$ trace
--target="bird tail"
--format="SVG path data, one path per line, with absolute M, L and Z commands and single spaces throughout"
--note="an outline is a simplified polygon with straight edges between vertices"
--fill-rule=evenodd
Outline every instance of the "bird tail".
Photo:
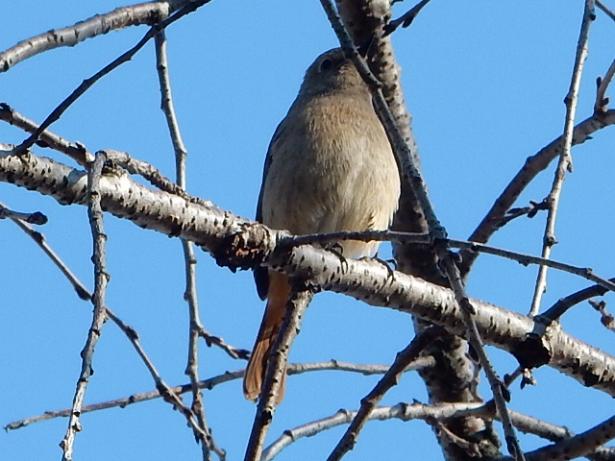
M 286 275 L 274 272 L 269 272 L 269 286 L 267 294 L 268 299 L 265 311 L 243 380 L 243 389 L 245 398 L 249 400 L 256 400 L 260 395 L 263 381 L 272 346 L 275 341 L 283 319 L 290 293 L 290 284 Z M 284 396 L 286 375 L 286 368 L 282 375 L 282 379 L 276 401 L 278 405 Z

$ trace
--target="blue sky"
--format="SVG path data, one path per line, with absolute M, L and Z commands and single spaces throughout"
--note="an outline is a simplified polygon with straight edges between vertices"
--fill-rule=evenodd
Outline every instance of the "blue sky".
M 439 216 L 453 238 L 466 238 L 525 159 L 561 133 L 564 123 L 564 97 L 568 88 L 583 5 L 582 0 L 555 3 L 545 0 L 449 2 L 433 0 L 409 29 L 397 31 L 394 41 L 429 190 Z M 337 43 L 318 1 L 214 1 L 168 29 L 170 69 L 179 121 L 189 151 L 188 190 L 242 216 L 253 217 L 260 182 L 262 164 L 271 135 L 297 93 L 305 69 L 317 54 Z M 0 384 L 0 423 L 70 405 L 91 312 L 37 247 L 12 223 L 0 220 L 0 244 L 3 303 L 0 310 L 1 366 L 5 373 Z M 107 304 L 139 331 L 144 346 L 168 383 L 185 383 L 187 309 L 183 301 L 183 261 L 179 242 L 110 216 L 106 220 L 110 281 Z M 150 43 L 134 59 L 96 84 L 51 129 L 66 138 L 83 142 L 91 151 L 113 147 L 155 164 L 169 177 L 174 177 L 173 153 L 159 103 L 154 48 Z M 573 150 L 575 172 L 566 179 L 558 221 L 555 257 L 612 277 L 613 181 L 612 128 Z M 312 302 L 290 361 L 341 360 L 389 364 L 412 337 L 411 321 L 405 314 L 369 307 L 339 295 L 323 293 Z M 75 447 L 78 459 L 199 459 L 199 451 L 181 416 L 159 401 L 84 415 Z M 146 28 L 120 31 L 29 59 L 0 76 L 0 100 L 38 122 L 79 83 L 136 42 Z M 248 272 L 234 274 L 218 267 L 208 255 L 199 251 L 198 280 L 204 326 L 238 347 L 250 348 L 263 308 Z M 511 408 L 582 431 L 613 414 L 612 398 L 584 387 L 548 368 L 536 371 L 537 386 L 521 390 L 514 386 Z M 288 428 L 334 413 L 340 408 L 354 409 L 378 378 L 323 371 L 289 379 L 286 398 L 269 433 L 270 441 Z M 92 287 L 91 242 L 85 207 L 60 207 L 53 199 L 1 183 L 0 199 L 14 209 L 45 212 L 50 222 L 42 229 L 50 242 L 88 286 Z M 128 342 L 112 324 L 107 324 L 97 350 L 86 402 L 91 403 L 152 389 L 152 381 Z M 23 0 L 4 12 L 0 49 L 45 30 L 66 25 L 121 5 L 117 0 L 44 2 Z M 406 459 L 410 452 L 418 459 L 441 459 L 438 446 L 425 423 L 391 421 L 370 423 L 347 459 Z M 529 309 L 536 269 L 482 255 L 469 281 L 469 294 L 521 312 Z M 255 408 L 243 399 L 238 380 L 205 393 L 208 417 L 218 442 L 234 460 L 242 458 Z M 9 459 L 37 460 L 57 457 L 67 421 L 59 418 L 0 436 L 0 451 Z M 615 24 L 599 12 L 591 30 L 589 56 L 582 84 L 577 121 L 592 114 L 596 79 L 611 63 Z M 539 255 L 544 216 L 516 221 L 495 236 L 492 244 Z M 562 320 L 565 330 L 600 347 L 612 351 L 613 339 L 599 323 L 598 315 L 587 304 L 578 306 Z M 278 460 L 324 459 L 344 431 L 340 428 L 291 445 Z M 583 280 L 551 271 L 544 306 L 588 284 Z M 205 377 L 244 366 L 215 349 L 202 348 L 201 375 Z M 416 375 L 408 374 L 382 403 L 427 399 L 424 387 Z M 519 205 L 544 198 L 553 179 L 550 168 L 523 194 Z M 514 370 L 513 358 L 488 347 L 500 375 Z M 0 142 L 20 142 L 24 134 L 0 123 Z M 543 443 L 532 437 L 522 437 L 522 447 L 532 449 Z M 70 162 L 48 150 L 37 148 L 37 153 Z M 410 5 L 397 5 L 398 14 Z

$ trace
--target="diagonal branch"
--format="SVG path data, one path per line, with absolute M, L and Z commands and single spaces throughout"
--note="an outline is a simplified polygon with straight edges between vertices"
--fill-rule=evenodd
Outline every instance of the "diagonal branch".
M 0 53 L 0 72 L 5 72 L 18 63 L 40 53 L 64 46 L 73 46 L 84 40 L 127 27 L 146 24 L 152 25 L 164 19 L 179 6 L 190 1 L 189 0 L 179 1 L 169 0 L 165 1 L 155 1 L 137 4 L 118 8 L 106 13 L 96 15 L 67 27 L 52 30 L 23 40 L 12 47 Z
M 563 136 L 560 136 L 544 147 L 534 155 L 527 158 L 522 168 L 517 173 L 496 200 L 480 223 L 468 238 L 469 242 L 486 243 L 490 238 L 500 227 L 501 221 L 523 191 L 539 173 L 548 167 L 552 160 L 559 156 L 562 151 Z M 594 133 L 609 126 L 615 125 L 615 110 L 611 109 L 603 113 L 595 113 L 575 126 L 572 141 L 573 145 L 581 144 L 590 139 Z M 466 275 L 479 255 L 468 250 L 461 251 L 462 259 L 461 272 Z
M 131 180 L 127 176 L 111 174 L 101 177 L 101 198 L 103 209 L 143 227 L 192 241 L 214 255 L 219 264 L 232 268 L 247 268 L 262 264 L 293 276 L 310 276 L 321 289 L 335 291 L 363 300 L 373 306 L 385 306 L 409 313 L 442 326 L 453 334 L 465 336 L 462 315 L 450 291 L 442 287 L 396 271 L 391 278 L 390 269 L 377 262 L 348 260 L 343 264 L 334 253 L 308 246 L 302 246 L 287 252 L 285 248 L 276 248 L 276 241 L 289 235 L 281 231 L 272 231 L 261 224 L 240 218 L 227 211 L 190 202 L 180 197 L 149 189 Z M 545 326 L 513 312 L 473 299 L 477 312 L 476 321 L 483 341 L 522 357 L 541 357 L 533 366 L 547 364 L 576 379 L 583 384 L 615 395 L 615 360 L 612 356 L 566 334 L 557 325 Z M 35 190 L 40 193 L 50 195 L 63 204 L 85 204 L 85 173 L 65 166 L 55 161 L 31 155 L 22 158 L 0 149 L 0 181 Z M 531 340 L 533 332 L 539 333 L 537 345 Z M 532 349 L 523 349 L 531 343 Z
M 100 70 L 90 77 L 85 79 L 73 92 L 57 105 L 41 124 L 34 133 L 15 148 L 16 153 L 23 154 L 39 139 L 40 134 L 61 117 L 62 114 L 82 95 L 100 79 L 124 63 L 129 61 L 136 53 L 142 49 L 145 44 L 159 32 L 182 17 L 194 11 L 212 0 L 193 0 L 186 4 L 175 13 L 162 21 L 153 25 L 145 35 L 135 45 L 105 66 Z
M 565 98 L 566 110 L 563 138 L 563 144 L 551 189 L 547 200 L 549 205 L 543 240 L 542 257 L 546 259 L 550 257 L 553 247 L 557 242 L 555 231 L 555 227 L 562 187 L 567 171 L 572 171 L 572 164 L 571 151 L 574 129 L 574 123 L 581 79 L 585 61 L 588 53 L 588 41 L 590 24 L 595 19 L 594 0 L 585 0 L 583 18 L 577 46 L 574 66 L 569 89 Z M 547 266 L 541 266 L 538 271 L 536 282 L 529 315 L 534 316 L 538 314 L 542 298 L 547 286 Z
M 397 384 L 401 375 L 410 363 L 417 359 L 419 355 L 427 345 L 444 332 L 441 328 L 435 327 L 429 327 L 417 335 L 408 346 L 398 353 L 393 364 L 377 384 L 361 401 L 361 406 L 352 421 L 350 425 L 327 459 L 327 461 L 338 461 L 349 451 L 354 448 L 360 432 L 369 418 L 372 412 L 382 398 L 389 389 Z
M 615 439 L 615 416 L 614 416 L 586 431 L 572 437 L 561 440 L 552 445 L 535 450 L 526 454 L 528 461 L 550 461 L 567 460 L 578 457 L 584 456 L 595 451 L 599 447 L 610 440 Z M 611 452 L 611 460 L 613 455 Z
M 294 290 L 287 304 L 283 322 L 277 334 L 267 363 L 265 375 L 248 444 L 243 461 L 260 461 L 265 439 L 276 409 L 276 400 L 279 393 L 283 377 L 281 376 L 286 372 L 288 356 L 292 342 L 298 333 L 303 315 L 314 295 L 308 290 Z

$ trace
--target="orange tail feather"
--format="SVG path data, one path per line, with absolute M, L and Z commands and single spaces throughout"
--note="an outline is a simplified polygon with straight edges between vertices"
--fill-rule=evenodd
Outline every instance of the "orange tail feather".
M 253 349 L 244 377 L 243 386 L 244 396 L 250 400 L 256 400 L 260 395 L 271 348 L 275 340 L 283 319 L 290 292 L 288 277 L 281 273 L 269 272 L 269 287 L 267 295 L 268 300 L 265 311 Z M 286 373 L 284 371 L 279 392 L 277 398 L 277 404 L 281 401 L 284 395 Z

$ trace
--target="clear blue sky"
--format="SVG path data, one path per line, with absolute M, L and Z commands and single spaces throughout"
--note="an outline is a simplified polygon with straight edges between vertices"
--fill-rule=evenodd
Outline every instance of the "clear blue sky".
M 439 216 L 454 238 L 466 238 L 524 160 L 563 131 L 564 97 L 568 88 L 583 5 L 582 0 L 553 3 L 545 0 L 448 2 L 434 0 L 409 29 L 397 31 L 394 39 L 427 182 Z M 189 153 L 188 190 L 242 216 L 253 217 L 265 152 L 271 135 L 296 94 L 305 69 L 316 55 L 337 43 L 317 0 L 243 2 L 217 0 L 176 24 L 168 31 L 171 74 L 177 111 Z M 1 342 L 0 423 L 70 405 L 91 312 L 37 247 L 12 222 L 0 221 L 1 286 L 0 333 Z M 144 345 L 168 383 L 185 383 L 187 309 L 183 300 L 183 262 L 179 242 L 110 216 L 106 219 L 110 281 L 107 304 L 139 331 Z M 91 151 L 113 147 L 155 164 L 169 177 L 174 177 L 173 153 L 161 111 L 152 43 L 133 60 L 102 80 L 75 104 L 51 129 L 67 138 L 83 142 Z M 600 275 L 613 276 L 611 235 L 615 232 L 613 132 L 607 129 L 573 151 L 575 172 L 566 179 L 557 227 L 555 258 L 594 268 Z M 393 311 L 371 308 L 340 295 L 320 294 L 310 308 L 291 356 L 293 362 L 331 359 L 388 364 L 412 336 L 410 317 Z M 126 408 L 84 415 L 75 447 L 77 459 L 93 461 L 111 459 L 199 459 L 199 451 L 181 416 L 159 400 Z M 37 56 L 0 75 L 0 99 L 38 122 L 82 80 L 134 44 L 146 29 L 133 28 Z M 263 308 L 248 272 L 233 274 L 216 266 L 208 255 L 199 251 L 198 277 L 204 326 L 238 347 L 250 348 Z M 538 386 L 514 391 L 510 408 L 582 431 L 614 414 L 612 398 L 583 387 L 549 368 L 537 370 Z M 286 399 L 276 414 L 269 441 L 286 429 L 333 413 L 340 408 L 353 409 L 378 379 L 323 371 L 289 379 Z M 43 230 L 47 238 L 87 285 L 92 287 L 91 245 L 85 207 L 60 207 L 53 199 L 0 183 L 0 199 L 15 209 L 44 212 L 50 220 Z M 85 401 L 91 403 L 152 389 L 152 381 L 128 342 L 112 324 L 107 324 L 95 355 L 94 373 Z M 45 30 L 66 25 L 121 5 L 117 0 L 90 2 L 21 0 L 4 9 L 0 49 Z M 441 459 L 439 448 L 425 423 L 389 421 L 369 424 L 348 459 Z M 527 313 L 536 270 L 484 255 L 470 278 L 469 294 Z M 205 393 L 208 417 L 218 443 L 228 450 L 229 460 L 242 458 L 255 407 L 242 398 L 239 380 Z M 67 420 L 59 419 L 0 435 L 0 451 L 5 459 L 42 460 L 58 458 Z M 599 12 L 592 31 L 577 120 L 591 115 L 596 77 L 604 73 L 612 58 L 615 24 Z M 544 216 L 520 220 L 499 233 L 492 243 L 519 251 L 539 254 Z M 613 339 L 599 323 L 598 315 L 585 303 L 566 316 L 563 325 L 570 333 L 612 351 Z M 340 428 L 294 444 L 279 456 L 280 460 L 323 459 L 344 431 Z M 409 374 L 384 398 L 384 404 L 427 399 L 417 375 Z M 244 366 L 215 349 L 202 348 L 201 375 L 205 377 Z M 586 285 L 581 279 L 551 272 L 545 306 Z M 553 177 L 550 169 L 523 195 L 520 205 L 545 197 Z M 514 370 L 514 359 L 489 348 L 500 374 Z M 0 122 L 0 142 L 20 142 L 24 134 Z M 541 446 L 539 439 L 522 437 L 525 450 Z M 69 163 L 67 159 L 37 147 L 37 152 Z

